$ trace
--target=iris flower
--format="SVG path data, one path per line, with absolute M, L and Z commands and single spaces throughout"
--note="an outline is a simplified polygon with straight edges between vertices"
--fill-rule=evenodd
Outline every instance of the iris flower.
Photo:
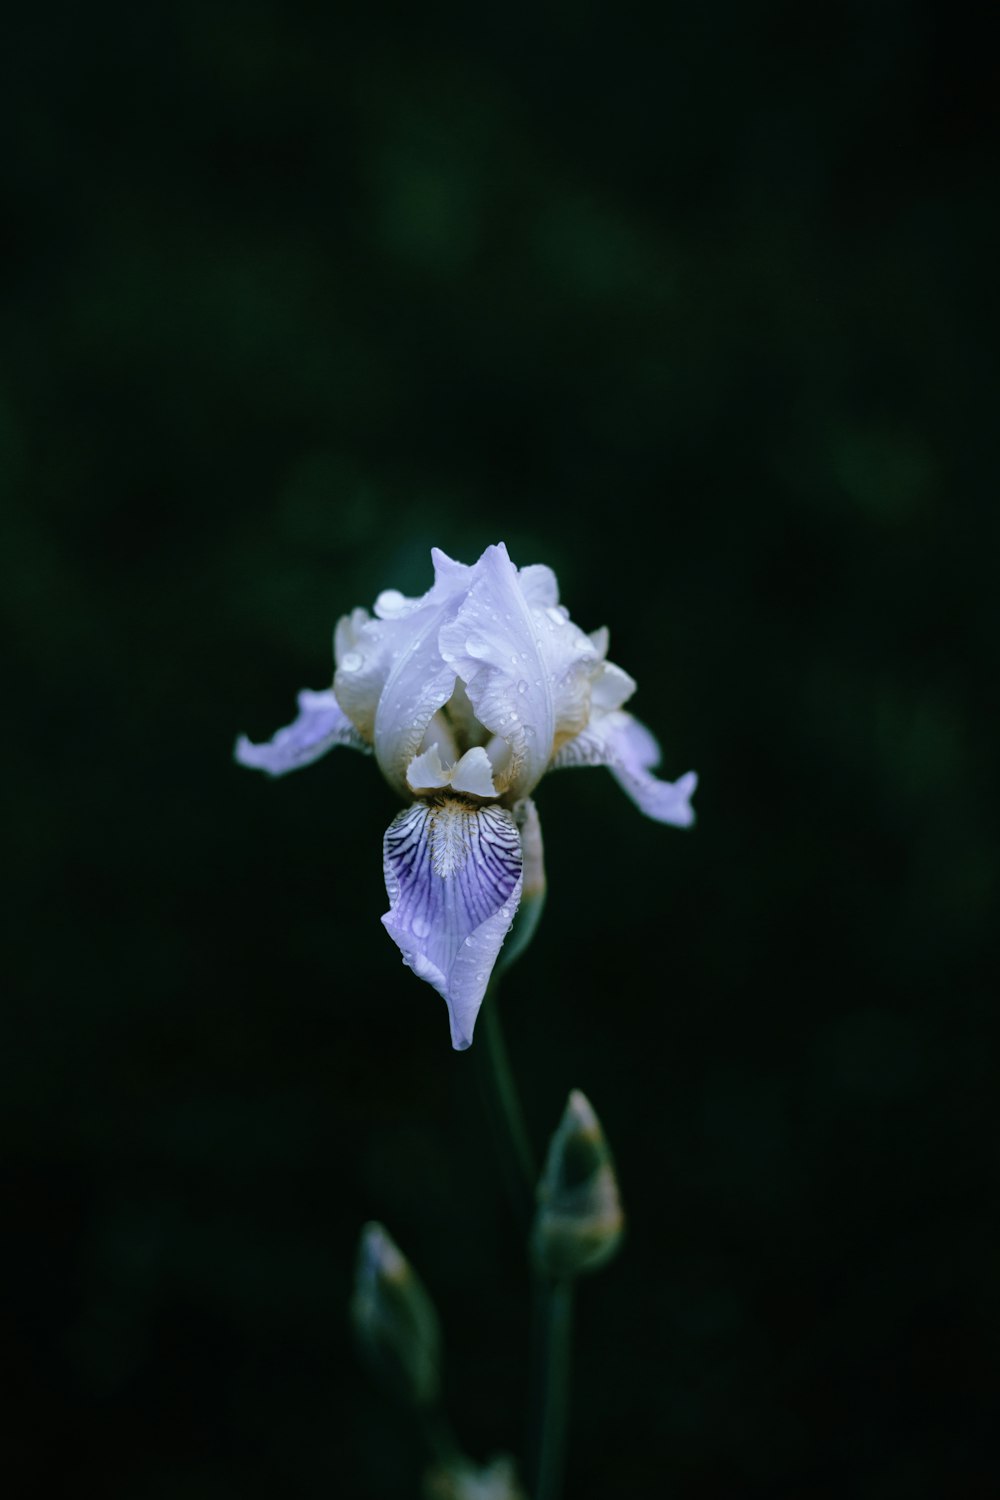
M 277 776 L 310 764 L 339 745 L 374 754 L 381 772 L 406 804 L 383 836 L 384 874 L 391 909 L 381 919 L 412 971 L 433 986 L 447 1003 L 453 1046 L 467 1049 L 491 973 L 523 897 L 544 889 L 540 830 L 531 794 L 546 771 L 577 766 L 606 766 L 642 812 L 659 822 L 684 827 L 694 822 L 690 801 L 697 779 L 691 771 L 672 784 L 653 775 L 661 754 L 650 731 L 622 707 L 637 687 L 631 676 L 607 660 L 608 631 L 582 632 L 560 603 L 555 573 L 543 564 L 516 569 L 501 542 L 468 567 L 433 549 L 435 580 L 428 593 L 413 599 L 389 589 L 376 598 L 373 616 L 360 607 L 339 620 L 334 636 L 335 672 L 332 688 L 299 693 L 297 718 L 266 743 L 236 742 L 237 761 Z

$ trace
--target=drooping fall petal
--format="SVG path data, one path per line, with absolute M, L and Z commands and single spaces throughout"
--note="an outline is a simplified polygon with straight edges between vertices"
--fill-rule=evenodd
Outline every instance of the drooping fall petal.
M 496 959 L 517 910 L 522 890 L 521 839 L 512 813 L 496 804 L 476 807 L 459 798 L 443 796 L 432 801 L 418 801 L 397 816 L 386 831 L 383 848 L 385 880 L 391 908 L 381 919 L 402 953 L 404 962 L 438 991 L 448 1004 L 453 1045 L 461 1051 L 470 1045 L 476 1019 Z
M 659 822 L 680 827 L 692 826 L 695 814 L 689 802 L 697 786 L 697 775 L 690 771 L 674 782 L 663 781 L 651 773 L 661 759 L 659 747 L 651 732 L 628 712 L 615 710 L 595 717 L 581 733 L 563 746 L 553 759 L 552 768 L 601 765 L 608 768 L 623 789 L 644 814 Z
M 307 689 L 297 695 L 299 714 L 292 723 L 278 730 L 268 742 L 252 743 L 246 735 L 239 736 L 235 749 L 235 758 L 240 764 L 278 776 L 313 763 L 338 745 L 345 745 L 369 754 L 370 747 L 366 744 L 340 706 L 332 691 L 315 692 Z

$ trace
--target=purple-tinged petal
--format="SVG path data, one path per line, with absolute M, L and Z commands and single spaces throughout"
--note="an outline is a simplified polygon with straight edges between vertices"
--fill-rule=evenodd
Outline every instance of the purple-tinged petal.
M 383 591 L 376 602 L 376 618 L 365 621 L 343 644 L 350 646 L 339 659 L 333 685 L 338 699 L 363 736 L 373 743 L 380 768 L 394 788 L 407 796 L 406 768 L 420 748 L 431 720 L 451 696 L 455 685 L 455 669 L 443 661 L 438 648 L 438 630 L 454 615 L 475 570 L 454 562 L 435 549 L 435 583 L 424 596 L 410 600 L 394 589 Z
M 235 749 L 235 758 L 241 765 L 265 771 L 274 777 L 313 763 L 339 744 L 370 754 L 370 749 L 341 708 L 331 689 L 320 692 L 304 690 L 298 694 L 298 716 L 292 723 L 278 730 L 269 742 L 253 743 L 244 735 L 239 737 Z
M 451 770 L 451 785 L 454 791 L 486 798 L 496 798 L 498 794 L 493 778 L 492 766 L 484 748 L 478 746 L 468 749 Z
M 585 730 L 564 745 L 553 758 L 552 768 L 599 765 L 606 766 L 643 813 L 659 822 L 681 827 L 691 826 L 695 816 L 689 802 L 697 786 L 697 775 L 690 771 L 673 783 L 658 779 L 651 771 L 660 761 L 659 747 L 650 731 L 630 714 L 619 710 L 595 716 Z
M 556 607 L 559 603 L 558 583 L 555 574 L 551 568 L 543 564 L 530 564 L 518 570 L 518 580 L 523 594 L 529 604 L 544 607 Z
M 498 954 L 515 915 L 522 891 L 522 857 L 520 836 L 512 813 L 494 804 L 477 808 L 457 798 L 444 797 L 428 802 L 417 802 L 394 818 L 384 837 L 384 873 L 391 909 L 381 919 L 401 951 L 404 963 L 439 992 L 448 1004 L 453 1047 L 462 1051 L 471 1044 L 476 1018 Z
M 599 667 L 594 643 L 569 621 L 568 612 L 554 604 L 543 605 L 537 600 L 553 597 L 555 580 L 549 569 L 526 569 L 519 575 L 502 543 L 484 551 L 456 615 L 441 628 L 439 639 L 441 654 L 464 682 L 477 719 L 511 748 L 502 789 L 513 797 L 529 794 L 544 772 L 555 748 L 586 725 L 590 706 L 590 680 Z
M 438 746 L 435 742 L 425 752 L 412 758 L 407 769 L 407 782 L 412 792 L 418 792 L 443 788 L 449 785 L 450 777 L 442 762 Z
M 613 663 L 603 660 L 593 679 L 591 690 L 591 706 L 594 713 L 611 711 L 620 709 L 636 690 L 635 680 L 627 673 Z

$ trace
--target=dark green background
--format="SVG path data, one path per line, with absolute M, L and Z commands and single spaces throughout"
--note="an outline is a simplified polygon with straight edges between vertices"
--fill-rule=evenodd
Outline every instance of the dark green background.
M 520 1444 L 527 1340 L 525 1275 L 478 1111 L 469 1058 L 450 1051 L 443 1003 L 405 971 L 383 929 L 380 839 L 396 805 L 371 762 L 346 752 L 277 785 L 231 765 L 234 734 L 266 735 L 290 717 L 295 690 L 328 682 L 334 619 L 387 586 L 423 591 L 433 544 L 468 562 L 501 537 L 518 562 L 550 562 L 579 624 L 606 624 L 672 775 L 697 767 L 699 826 L 688 835 L 645 822 L 602 772 L 554 777 L 539 789 L 551 891 L 540 935 L 505 992 L 510 1045 L 539 1147 L 574 1085 L 591 1095 L 616 1150 L 631 1229 L 623 1254 L 581 1292 L 569 1495 L 893 1499 L 997 1494 L 996 994 L 985 973 L 997 881 L 996 762 L 986 711 L 996 688 L 995 348 L 986 326 L 995 271 L 995 64 L 979 9 L 927 4 L 482 7 L 411 7 L 406 18 L 348 6 L 188 3 L 166 6 L 38 7 L 5 28 L 0 386 L 3 605 L 8 621 L 5 841 L 9 1041 L 2 1047 L 6 1229 L 12 1495 L 96 1488 L 115 1500 L 416 1495 L 418 1452 L 357 1366 L 345 1317 L 358 1228 L 381 1218 L 421 1271 L 447 1326 L 449 1406 L 476 1456 Z

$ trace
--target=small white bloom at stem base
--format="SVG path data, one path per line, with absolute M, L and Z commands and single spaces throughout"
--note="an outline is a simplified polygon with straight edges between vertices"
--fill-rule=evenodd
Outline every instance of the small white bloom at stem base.
M 299 693 L 297 718 L 265 744 L 238 739 L 235 754 L 240 763 L 276 776 L 310 764 L 340 744 L 374 754 L 382 773 L 406 804 L 383 836 L 383 863 L 390 908 L 382 919 L 408 966 L 442 995 L 448 1007 L 453 1046 L 468 1048 L 490 976 L 522 900 L 532 899 L 536 922 L 544 889 L 540 827 L 531 794 L 546 771 L 576 766 L 606 766 L 643 813 L 660 822 L 686 828 L 695 820 L 690 801 L 698 780 L 692 771 L 671 783 L 653 775 L 661 754 L 651 732 L 623 708 L 637 686 L 629 675 L 607 660 L 608 631 L 582 632 L 560 603 L 556 577 L 544 564 L 516 569 L 501 542 L 468 567 L 433 549 L 434 584 L 418 599 L 388 589 L 376 598 L 373 615 L 359 608 L 339 619 L 334 636 L 335 673 L 329 690 Z
M 526 1500 L 524 1492 L 518 1483 L 514 1463 L 509 1457 L 502 1455 L 493 1458 L 488 1464 L 480 1468 L 463 1459 L 441 1462 L 427 1471 L 423 1485 L 423 1500 Z

